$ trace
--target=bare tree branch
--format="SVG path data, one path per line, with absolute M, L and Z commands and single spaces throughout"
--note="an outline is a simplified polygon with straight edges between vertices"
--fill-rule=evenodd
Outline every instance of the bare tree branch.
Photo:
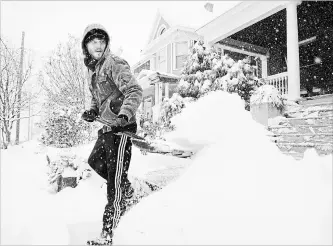
M 20 120 L 23 119 L 30 118 L 36 116 L 41 116 L 41 112 L 43 111 L 39 111 L 39 112 L 33 114 L 29 116 L 22 116 L 18 118 L 19 117 L 11 118 L 1 118 L 1 121 L 5 121 L 14 122 L 20 119 Z
M 4 148 L 6 148 L 10 142 L 10 137 L 12 128 L 14 122 L 18 120 L 18 115 L 21 110 L 26 108 L 29 102 L 34 95 L 30 95 L 23 90 L 23 87 L 28 80 L 31 76 L 32 66 L 32 62 L 29 60 L 23 71 L 23 80 L 21 86 L 19 82 L 20 80 L 19 73 L 20 75 L 20 53 L 16 50 L 8 47 L 3 39 L 0 39 L 0 81 L 0 102 L 1 134 L 1 138 Z M 22 92 L 21 103 L 19 103 L 18 95 L 21 90 Z
M 83 63 L 81 47 L 79 39 L 72 36 L 70 36 L 66 44 L 59 44 L 51 56 L 48 58 L 43 70 L 44 74 L 40 74 L 40 81 L 50 101 L 58 105 L 64 106 L 73 104 L 73 103 L 81 105 L 82 109 L 83 109 L 90 98 L 89 91 L 86 81 L 87 80 L 85 70 L 86 69 Z

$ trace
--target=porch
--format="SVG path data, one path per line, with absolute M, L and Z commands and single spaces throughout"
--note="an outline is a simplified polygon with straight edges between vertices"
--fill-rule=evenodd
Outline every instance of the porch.
M 333 2 L 326 1 L 316 2 L 301 1 L 295 2 L 288 1 L 261 2 L 243 2 L 198 30 L 196 31 L 204 37 L 206 45 L 219 47 L 236 61 L 246 56 L 253 56 L 258 70 L 258 77 L 265 80 L 267 84 L 273 85 L 284 95 L 293 100 L 301 98 L 333 93 L 333 58 L 332 54 L 333 46 L 333 16 L 329 13 L 333 12 Z
M 173 74 L 157 72 L 157 71 L 146 70 L 142 70 L 137 78 L 139 82 L 143 89 L 143 101 L 141 105 L 141 109 L 146 120 L 151 120 L 155 123 L 158 119 L 161 105 L 164 99 L 172 97 L 176 87 L 179 80 L 179 76 Z

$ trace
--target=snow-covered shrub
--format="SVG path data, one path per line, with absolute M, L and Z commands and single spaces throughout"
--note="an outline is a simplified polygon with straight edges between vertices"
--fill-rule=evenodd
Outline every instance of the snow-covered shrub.
M 265 103 L 269 103 L 273 105 L 278 109 L 282 111 L 283 110 L 285 106 L 284 99 L 279 92 L 274 86 L 270 85 L 264 85 L 255 90 L 254 92 L 250 99 L 250 103 L 256 105 L 257 105 Z
M 150 121 L 152 120 L 146 120 L 144 123 L 142 128 L 140 129 L 138 129 L 138 134 L 146 138 L 147 139 L 159 139 L 163 140 L 163 134 L 166 132 L 172 131 L 174 129 L 170 126 L 165 126 L 161 121 L 155 122 Z
M 179 114 L 186 105 L 195 99 L 191 97 L 182 98 L 178 93 L 174 93 L 171 98 L 165 98 L 161 105 L 160 117 L 157 122 L 153 122 L 150 120 L 143 121 L 140 128 L 138 126 L 138 134 L 145 137 L 152 139 L 163 139 L 163 134 L 174 130 L 174 126 L 171 123 L 171 118 L 175 115 Z
M 180 81 L 177 88 L 178 94 L 183 97 L 191 97 L 196 99 L 207 94 L 210 91 L 220 90 L 227 91 L 231 93 L 237 93 L 245 102 L 245 108 L 249 111 L 249 103 L 250 97 L 256 88 L 263 84 L 255 75 L 255 67 L 250 64 L 250 59 L 248 58 L 236 62 L 227 55 L 223 55 L 214 47 L 208 50 L 203 47 L 203 42 L 199 40 L 193 47 L 183 69 Z
M 91 97 L 88 85 L 89 77 L 83 61 L 80 39 L 70 35 L 68 41 L 64 43 L 60 43 L 57 47 L 46 59 L 43 68 L 38 77 L 47 98 L 47 101 L 44 107 L 45 113 L 45 118 L 41 125 L 46 129 L 41 140 L 48 145 L 53 145 L 57 147 L 70 147 L 90 140 L 93 134 L 97 134 L 93 129 L 95 124 L 91 124 L 84 121 L 80 118 L 85 108 L 89 108 Z
M 54 159 L 52 160 L 48 155 L 46 156 L 47 160 L 47 173 L 49 185 L 48 189 L 50 193 L 54 193 L 58 192 L 64 188 L 69 186 L 75 188 L 78 184 L 80 179 L 84 180 L 91 176 L 91 169 L 84 169 L 80 168 L 81 164 L 83 161 L 81 158 L 72 153 L 68 153 L 64 154 L 60 154 L 59 158 Z
M 162 102 L 160 116 L 157 122 L 147 121 L 143 124 L 142 131 L 143 131 L 143 135 L 152 139 L 163 139 L 163 134 L 174 130 L 174 126 L 171 122 L 171 118 L 176 115 L 182 112 L 183 108 L 188 104 L 194 101 L 195 99 L 191 97 L 187 97 L 185 98 L 181 97 L 178 93 L 174 93 L 172 97 L 168 99 L 166 99 Z
M 236 63 L 234 63 L 228 72 L 228 76 L 225 77 L 225 82 L 227 89 L 227 91 L 232 93 L 235 92 L 245 101 L 245 107 L 248 111 L 250 108 L 250 98 L 254 91 L 258 88 L 264 84 L 262 80 L 260 80 L 255 76 L 254 71 L 255 67 L 250 65 L 250 59 L 246 58 L 242 60 L 240 60 Z
M 167 97 L 162 103 L 161 108 L 160 119 L 161 123 L 165 125 L 166 126 L 170 126 L 170 119 L 175 115 L 181 112 L 182 110 L 185 106 L 184 98 L 179 95 L 178 93 L 174 93 L 172 97 L 168 99 Z
M 96 124 L 87 122 L 81 119 L 81 116 L 83 112 L 82 107 L 74 106 L 62 106 L 51 104 L 47 104 L 48 110 L 45 121 L 41 124 L 44 128 L 44 132 L 42 134 L 41 139 L 44 144 L 62 148 L 75 146 L 90 141 L 96 137 Z

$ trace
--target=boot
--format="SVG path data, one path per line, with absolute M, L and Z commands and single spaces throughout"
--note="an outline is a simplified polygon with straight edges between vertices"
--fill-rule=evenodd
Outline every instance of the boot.
M 103 231 L 100 236 L 101 237 L 95 238 L 97 239 L 89 240 L 87 241 L 87 245 L 112 245 L 112 239 L 111 235 Z

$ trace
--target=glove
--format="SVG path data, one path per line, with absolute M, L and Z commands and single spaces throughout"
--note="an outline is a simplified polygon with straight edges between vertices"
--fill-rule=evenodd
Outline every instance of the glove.
M 126 115 L 122 115 L 122 114 L 118 116 L 116 120 L 116 124 L 117 128 L 118 126 L 121 127 L 125 126 L 128 122 L 128 117 Z
M 81 117 L 84 120 L 88 122 L 92 122 L 95 121 L 95 120 L 97 116 L 97 112 L 96 114 L 95 110 L 91 109 L 89 110 L 84 111 L 84 112 Z

